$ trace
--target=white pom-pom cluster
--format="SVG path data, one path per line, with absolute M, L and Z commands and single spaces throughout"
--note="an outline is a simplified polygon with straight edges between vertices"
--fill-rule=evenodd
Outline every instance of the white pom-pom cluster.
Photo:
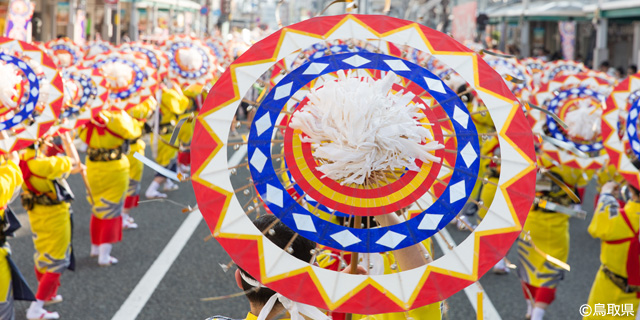
M 11 108 L 17 107 L 17 102 L 12 99 L 19 94 L 15 86 L 21 82 L 21 78 L 16 68 L 11 65 L 7 64 L 3 62 L 0 62 L 0 82 L 0 102 L 5 106 Z
M 58 66 L 64 67 L 71 66 L 73 63 L 73 56 L 69 53 L 65 51 L 64 52 L 60 52 L 55 55 L 55 57 L 58 61 Z
M 578 101 L 576 108 L 568 112 L 567 113 L 564 120 L 568 127 L 568 135 L 588 141 L 590 141 L 601 134 L 601 118 L 603 111 L 601 107 L 596 103 L 595 105 L 593 99 L 586 98 Z
M 310 91 L 309 102 L 301 111 L 295 113 L 290 124 L 291 128 L 300 130 L 306 135 L 301 141 L 312 143 L 314 150 L 313 156 L 322 163 L 318 168 L 324 175 L 344 185 L 354 183 L 360 185 L 371 183 L 370 179 L 379 173 L 390 170 L 406 168 L 417 172 L 419 168 L 415 163 L 416 159 L 426 162 L 440 162 L 441 158 L 434 156 L 433 151 L 445 147 L 434 140 L 431 131 L 420 120 L 426 117 L 420 110 L 426 107 L 421 104 L 411 104 L 414 94 L 401 91 L 394 94 L 390 91 L 397 77 L 393 72 L 389 73 L 382 80 L 365 79 L 349 76 L 340 71 L 338 80 L 326 82 L 323 87 Z
M 193 71 L 198 70 L 202 67 L 203 63 L 203 59 L 200 53 L 196 48 L 192 47 L 190 48 L 183 48 L 178 51 L 178 57 L 180 61 L 181 65 L 185 66 L 189 71 Z
M 111 62 L 103 65 L 102 70 L 103 75 L 107 78 L 107 80 L 111 88 L 119 88 L 127 86 L 132 82 L 133 78 L 133 68 L 126 64 L 119 62 Z

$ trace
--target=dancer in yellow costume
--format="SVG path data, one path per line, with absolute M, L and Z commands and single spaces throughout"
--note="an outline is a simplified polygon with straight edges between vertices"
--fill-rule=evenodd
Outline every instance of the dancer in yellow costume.
M 12 272 L 19 272 L 11 260 L 11 250 L 6 238 L 12 234 L 20 225 L 15 216 L 8 206 L 11 201 L 15 191 L 23 182 L 22 174 L 19 165 L 20 160 L 17 152 L 11 153 L 6 161 L 0 157 L 0 215 L 2 227 L 0 229 L 0 319 L 14 319 L 14 300 L 28 300 L 32 301 L 36 299 L 20 275 L 17 279 L 12 279 Z
M 482 155 L 490 155 L 497 148 L 497 137 L 492 137 L 486 139 L 482 138 L 482 134 L 495 132 L 495 127 L 493 121 L 490 116 L 484 103 L 475 96 L 475 92 L 469 91 L 468 86 L 465 84 L 456 89 L 458 94 L 466 93 L 460 97 L 465 101 L 473 122 L 479 135 L 479 140 Z M 483 218 L 486 213 L 482 207 L 478 207 L 475 203 L 469 202 L 463 210 L 463 214 L 460 215 L 460 219 L 456 222 L 459 229 L 462 230 L 467 229 L 467 225 L 473 227 L 476 225 L 469 218 L 477 212 L 481 219 Z M 487 187 L 485 184 L 483 187 L 482 181 L 478 179 L 470 196 L 470 198 L 483 200 L 481 193 L 483 188 Z M 489 161 L 483 160 L 480 167 L 479 176 L 486 176 L 492 173 L 488 170 Z M 499 273 L 505 273 L 507 269 L 502 268 L 498 270 L 493 269 Z
M 532 320 L 539 320 L 543 319 L 546 308 L 552 303 L 555 298 L 556 287 L 564 277 L 564 270 L 550 262 L 529 243 L 519 239 L 517 248 L 518 254 L 518 275 L 521 279 L 525 298 L 528 306 L 527 315 L 530 315 Z M 532 244 L 545 253 L 564 262 L 568 260 L 569 250 L 569 215 L 551 211 L 534 205 L 523 228 L 523 234 L 530 234 Z M 539 167 L 546 170 L 574 190 L 587 184 L 582 171 L 555 164 L 545 155 L 541 155 L 538 160 Z M 538 198 L 565 206 L 571 206 L 572 202 L 567 193 L 546 177 L 539 175 L 538 185 L 547 185 L 551 187 L 547 190 L 537 192 Z M 531 305 L 530 300 L 534 300 L 535 304 Z
M 195 121 L 187 121 L 183 123 L 178 136 L 178 140 L 180 145 L 177 157 L 177 169 L 184 177 L 190 173 L 190 147 L 195 127 Z M 181 119 L 192 117 L 197 117 L 198 113 L 202 106 L 202 105 L 206 98 L 206 93 L 203 86 L 198 84 L 195 84 L 188 87 L 184 90 L 184 94 L 190 99 L 190 106 L 180 118 Z
M 164 88 L 162 95 L 160 109 L 159 140 L 155 141 L 158 137 L 153 134 L 151 136 L 151 143 L 157 143 L 158 149 L 156 160 L 157 163 L 175 172 L 177 168 L 176 159 L 178 152 L 178 147 L 169 144 L 171 137 L 180 116 L 186 111 L 189 106 L 189 98 L 184 95 L 179 88 Z M 166 198 L 167 195 L 158 191 L 161 185 L 164 191 L 169 191 L 176 190 L 178 186 L 162 175 L 156 173 L 156 176 L 145 192 L 146 198 Z
M 598 205 L 588 230 L 592 237 L 601 239 L 601 266 L 596 275 L 588 300 L 588 304 L 591 308 L 591 314 L 583 319 L 619 319 L 634 320 L 640 310 L 640 240 L 639 236 L 640 212 L 640 192 L 632 186 L 628 186 L 628 200 L 622 209 L 615 195 L 619 194 L 617 182 L 608 182 L 602 188 Z M 610 314 L 607 306 L 612 304 L 620 308 L 617 313 Z M 596 309 L 596 304 L 603 305 L 604 314 Z
M 137 152 L 144 156 L 146 144 L 142 139 L 142 127 L 146 121 L 153 113 L 157 106 L 157 102 L 154 98 L 150 98 L 135 107 L 128 110 L 128 114 L 139 122 L 141 129 L 141 135 L 129 141 L 129 150 L 127 157 L 130 165 L 129 178 L 129 184 L 124 204 L 123 217 L 123 229 L 136 229 L 138 226 L 130 215 L 130 211 L 138 206 L 140 190 L 141 188 L 140 183 L 145 165 L 140 161 L 134 158 L 134 154 Z
M 91 231 L 91 256 L 98 256 L 98 264 L 106 267 L 119 261 L 111 256 L 112 244 L 120 241 L 122 237 L 122 213 L 125 196 L 129 181 L 129 162 L 126 156 L 126 140 L 136 139 L 141 133 L 141 127 L 139 123 L 125 112 L 120 110 L 104 110 L 80 131 L 80 138 L 88 145 L 86 165 L 88 182 L 93 194 L 94 203 L 92 208 Z
M 43 307 L 46 301 L 62 302 L 62 297 L 57 294 L 60 283 L 61 274 L 71 264 L 71 223 L 70 202 L 74 198 L 64 188 L 66 181 L 60 181 L 72 172 L 72 159 L 65 156 L 52 156 L 48 157 L 41 152 L 37 152 L 34 147 L 29 147 L 21 156 L 20 166 L 24 179 L 22 199 L 23 205 L 28 212 L 35 250 L 34 260 L 36 276 L 39 283 L 35 301 L 27 311 L 26 319 L 58 319 L 59 315 L 55 312 L 48 312 Z M 76 166 L 74 172 L 79 172 L 82 167 Z

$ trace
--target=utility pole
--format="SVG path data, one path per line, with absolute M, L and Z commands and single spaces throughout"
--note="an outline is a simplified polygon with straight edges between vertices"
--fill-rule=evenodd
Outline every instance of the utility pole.
M 67 28 L 66 34 L 68 38 L 74 39 L 74 26 L 76 22 L 76 11 L 78 6 L 77 1 L 79 0 L 70 0 L 69 3 L 68 23 Z
M 131 0 L 130 7 L 131 8 L 129 24 L 129 37 L 131 41 L 138 41 L 139 31 L 139 13 L 136 5 L 137 1 L 138 0 Z

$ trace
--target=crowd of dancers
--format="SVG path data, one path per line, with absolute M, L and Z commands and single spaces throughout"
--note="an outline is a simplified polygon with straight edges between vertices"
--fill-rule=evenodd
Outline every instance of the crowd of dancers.
M 45 43 L 25 44 L 21 42 L 0 48 L 4 54 L 20 61 L 14 64 L 0 56 L 0 116 L 3 147 L 0 162 L 0 209 L 2 213 L 2 255 L 8 257 L 0 262 L 0 319 L 12 319 L 14 299 L 34 300 L 26 314 L 27 319 L 57 319 L 61 316 L 44 308 L 46 304 L 63 300 L 59 294 L 60 276 L 66 269 L 74 269 L 71 202 L 74 195 L 64 179 L 71 174 L 82 174 L 92 209 L 91 226 L 91 254 L 100 266 L 109 266 L 119 262 L 112 254 L 113 245 L 121 241 L 123 229 L 134 229 L 138 227 L 132 216 L 141 195 L 147 198 L 164 198 L 188 177 L 190 169 L 190 146 L 197 114 L 207 97 L 208 90 L 229 64 L 264 34 L 247 32 L 230 34 L 229 39 L 174 36 L 152 43 L 135 42 L 114 46 L 104 41 L 94 41 L 83 47 L 65 38 Z M 594 179 L 598 181 L 600 194 L 588 232 L 602 241 L 600 267 L 587 304 L 633 305 L 636 312 L 640 301 L 640 195 L 637 162 L 640 146 L 635 147 L 638 129 L 636 105 L 640 96 L 639 73 L 621 80 L 573 61 L 562 60 L 549 62 L 534 58 L 519 59 L 494 51 L 488 51 L 472 46 L 505 81 L 523 105 L 535 135 L 538 155 L 537 200 L 529 215 L 517 247 L 518 259 L 515 263 L 527 306 L 526 317 L 535 320 L 542 319 L 548 306 L 554 301 L 556 289 L 563 279 L 569 252 L 569 222 L 571 218 L 584 218 L 582 203 L 585 186 Z M 439 77 L 456 92 L 466 104 L 481 137 L 481 173 L 488 182 L 496 182 L 500 175 L 500 147 L 491 118 L 474 89 L 446 65 L 427 53 L 390 44 L 385 53 L 400 56 L 426 68 Z M 28 213 L 35 251 L 34 264 L 39 286 L 33 295 L 10 258 L 11 253 L 7 239 L 19 225 L 8 205 L 18 196 Z M 269 83 L 276 83 L 286 69 L 309 62 L 319 54 L 373 50 L 365 43 L 335 41 L 312 47 L 285 61 L 266 74 L 263 87 L 252 88 L 247 104 L 257 104 Z M 469 203 L 457 223 L 461 229 L 472 229 L 486 214 L 495 193 L 496 183 L 478 183 Z M 612 131 L 623 144 L 621 157 L 628 157 L 633 167 L 621 170 L 619 159 L 611 158 L 607 143 Z M 39 116 L 46 114 L 51 107 L 56 118 L 32 139 L 23 138 L 23 132 L 35 132 L 27 127 L 46 123 Z M 438 319 L 443 316 L 438 304 L 410 313 L 414 319 Z M 612 128 L 603 122 L 611 108 L 620 111 L 614 119 L 630 119 L 618 127 Z M 144 165 L 155 166 L 157 174 L 148 186 L 140 185 Z M 321 266 L 344 270 L 328 253 L 318 257 Z M 51 57 L 56 71 L 48 73 L 46 58 L 34 59 L 27 50 Z M 493 270 L 498 273 L 509 273 L 513 265 L 504 259 Z M 33 113 L 24 118 L 21 111 L 26 108 L 34 109 Z M 383 269 L 390 269 L 395 261 L 384 261 Z M 79 138 L 82 151 L 75 149 Z M 10 121 L 17 123 L 12 127 L 5 126 Z M 251 286 L 244 276 L 244 286 Z

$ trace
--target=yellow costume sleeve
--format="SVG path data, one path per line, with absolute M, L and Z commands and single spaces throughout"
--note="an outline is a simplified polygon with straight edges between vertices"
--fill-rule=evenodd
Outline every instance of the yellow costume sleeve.
M 114 110 L 110 111 L 102 111 L 99 117 L 106 122 L 106 129 L 104 129 L 100 126 L 91 126 L 82 130 L 79 135 L 80 138 L 92 148 L 101 148 L 112 149 L 118 147 L 123 143 L 123 139 L 134 139 L 138 137 L 142 134 L 142 127 L 139 121 L 133 119 L 130 115 L 123 111 L 119 110 Z M 91 141 L 87 141 L 88 131 L 92 130 Z
M 203 86 L 200 84 L 193 84 L 188 87 L 183 91 L 184 95 L 190 98 L 195 98 L 202 93 L 203 89 Z
M 602 264 L 606 265 L 611 271 L 626 278 L 627 274 L 626 266 L 629 248 L 629 243 L 621 240 L 635 237 L 635 231 L 637 231 L 640 223 L 640 203 L 630 201 L 624 206 L 624 211 L 632 225 L 633 231 L 627 224 L 621 213 L 616 199 L 609 195 L 603 195 L 595 213 L 589 226 L 588 231 L 591 236 L 602 240 L 600 257 Z
M 472 120 L 476 126 L 479 133 L 486 133 L 495 131 L 495 127 L 492 119 L 487 110 L 486 106 L 483 103 L 477 106 L 473 106 L 473 103 L 470 102 L 466 104 L 468 108 L 471 113 Z M 484 114 L 480 112 L 485 111 Z
M 157 108 L 157 102 L 154 97 L 150 97 L 140 104 L 128 110 L 127 113 L 133 118 L 137 120 L 142 121 L 149 118 Z
M 161 102 L 161 110 L 162 116 L 161 123 L 168 123 L 176 119 L 176 116 L 182 114 L 186 111 L 189 106 L 189 98 L 186 96 L 181 94 L 177 91 L 173 89 L 163 90 Z
M 620 208 L 615 198 L 603 194 L 603 197 L 598 205 L 588 229 L 589 234 L 593 237 L 606 241 L 610 241 L 627 238 L 633 235 L 631 231 L 620 214 L 619 213 Z
M 23 183 L 23 179 L 21 171 L 18 165 L 12 161 L 8 161 L 0 165 L 0 208 L 4 207 L 8 204 L 12 197 L 16 187 Z M 4 210 L 0 210 L 0 215 L 4 216 Z
M 35 175 L 40 177 L 31 176 L 30 182 L 35 189 L 40 192 L 49 192 L 54 191 L 52 180 L 60 178 L 64 178 L 68 175 L 72 168 L 72 163 L 71 158 L 65 156 L 35 157 L 35 150 L 31 149 L 27 149 L 21 156 L 21 160 L 31 159 L 28 163 L 29 170 Z M 23 190 L 27 189 L 26 185 L 24 185 Z

